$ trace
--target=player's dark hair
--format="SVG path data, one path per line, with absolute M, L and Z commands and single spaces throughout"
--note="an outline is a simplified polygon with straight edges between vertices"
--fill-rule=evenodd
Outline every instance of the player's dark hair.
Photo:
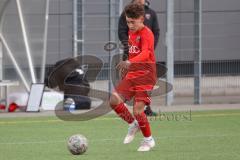
M 130 18 L 136 19 L 141 17 L 142 15 L 144 18 L 145 13 L 144 8 L 144 6 L 139 4 L 132 3 L 128 5 L 127 5 L 124 10 L 125 15 Z

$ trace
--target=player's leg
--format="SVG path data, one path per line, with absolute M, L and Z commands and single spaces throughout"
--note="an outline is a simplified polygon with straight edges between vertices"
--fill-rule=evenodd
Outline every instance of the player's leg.
M 124 98 L 120 96 L 117 92 L 113 92 L 110 98 L 110 102 L 109 102 L 111 107 L 116 113 L 116 114 L 129 124 L 132 124 L 134 122 L 134 118 L 127 108 L 124 103 Z
M 124 101 L 118 93 L 114 92 L 113 92 L 110 98 L 110 105 L 112 108 L 116 113 L 116 114 L 129 124 L 129 126 L 127 134 L 124 139 L 123 143 L 126 144 L 130 143 L 134 139 L 135 135 L 139 130 L 138 122 L 137 122 L 127 108 L 124 103 Z
M 157 113 L 153 111 L 152 110 L 150 105 L 146 105 L 145 108 L 144 113 L 148 116 L 157 116 Z M 151 92 L 149 92 L 149 97 L 151 94 Z
M 135 102 L 134 106 L 133 111 L 135 118 L 138 122 L 140 130 L 141 130 L 144 137 L 144 138 L 139 148 L 138 147 L 138 151 L 148 151 L 155 146 L 155 142 L 153 138 L 152 137 L 150 125 L 146 115 L 144 112 L 145 105 L 149 105 L 150 103 L 150 99 L 145 91 L 141 93 L 136 95 L 135 98 Z
M 113 109 L 119 116 L 120 117 L 129 124 L 129 127 L 128 132 L 125 138 L 123 143 L 126 144 L 130 143 L 134 138 L 137 131 L 138 133 L 139 129 L 138 124 L 137 122 L 124 104 L 125 100 L 129 100 L 132 98 L 133 94 L 133 92 L 128 88 L 131 88 L 131 82 L 130 82 L 124 78 L 116 88 L 116 91 L 112 93 L 110 100 L 110 105 Z
M 141 90 L 145 91 L 143 90 L 148 90 L 148 94 L 150 98 L 151 95 L 151 91 L 149 90 L 152 90 L 152 86 L 154 86 L 156 82 L 156 80 L 152 78 L 150 77 L 152 76 L 145 76 L 138 78 L 134 81 L 134 85 L 139 87 L 137 88 Z M 153 111 L 152 110 L 150 106 L 150 105 L 151 104 L 145 106 L 145 108 L 144 113 L 148 116 L 157 116 L 157 113 Z

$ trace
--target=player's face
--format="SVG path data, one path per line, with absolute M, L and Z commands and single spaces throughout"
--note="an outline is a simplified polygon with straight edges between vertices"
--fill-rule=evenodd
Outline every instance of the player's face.
M 133 3 L 138 3 L 144 5 L 145 4 L 145 0 L 134 0 Z
M 130 18 L 126 16 L 126 19 L 129 30 L 132 30 L 130 31 L 135 32 L 139 30 L 144 26 L 143 21 L 144 23 L 144 17 L 141 17 L 136 19 Z

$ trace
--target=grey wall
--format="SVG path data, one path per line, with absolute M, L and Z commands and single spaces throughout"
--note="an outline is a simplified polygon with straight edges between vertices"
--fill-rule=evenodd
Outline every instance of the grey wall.
M 52 64 L 59 60 L 71 56 L 72 54 L 72 0 L 50 0 L 50 5 L 49 26 L 47 46 L 47 64 Z M 43 45 L 43 40 L 45 16 L 45 0 L 21 0 L 22 8 L 28 36 L 32 55 L 35 66 L 40 66 L 42 61 Z M 8 0 L 9 2 L 3 10 L 4 15 L 1 20 L 3 24 L 2 32 L 8 44 L 15 56 L 15 57 L 22 68 L 28 67 L 25 47 L 23 41 L 22 31 L 21 28 L 15 0 Z M 4 65 L 8 67 L 12 67 L 12 63 L 6 54 L 4 54 Z
M 118 42 L 117 31 L 117 26 L 119 14 L 119 1 L 114 1 L 116 2 L 112 3 L 112 8 L 113 8 L 111 17 L 109 17 L 110 15 L 110 11 L 109 0 L 103 0 L 99 1 L 95 0 L 87 0 L 84 8 L 85 12 L 84 27 L 84 54 L 90 54 L 95 55 L 101 58 L 106 62 L 108 62 L 108 59 L 109 53 L 104 50 L 104 46 L 107 42 L 112 41 Z M 114 53 L 119 50 L 115 50 L 110 54 L 114 54 Z M 81 54 L 81 52 L 78 53 Z
M 202 0 L 203 4 L 203 39 L 203 60 L 227 60 L 240 59 L 238 43 L 240 39 L 239 29 L 240 25 L 239 21 L 240 19 L 240 1 L 236 0 Z M 181 60 L 181 61 L 193 59 L 193 53 L 194 49 L 193 44 L 193 24 L 194 20 L 193 7 L 193 0 L 182 0 L 176 1 L 175 8 L 175 56 L 175 60 Z
M 239 30 L 240 26 L 240 0 L 202 0 L 203 4 L 203 60 L 231 60 L 240 59 L 239 48 L 240 34 Z M 193 31 L 194 33 L 193 23 L 194 25 L 194 15 L 193 10 L 194 4 L 194 0 L 175 0 L 175 59 L 177 61 L 189 61 L 193 60 L 194 50 L 193 40 L 194 36 Z M 165 39 L 166 27 L 166 0 L 150 0 L 152 8 L 157 12 L 160 25 L 161 31 L 160 43 L 155 53 L 158 55 L 158 60 L 165 61 L 166 57 Z M 125 2 L 129 2 L 128 0 Z
M 223 60 L 227 59 L 229 60 L 240 59 L 239 49 L 240 49 L 239 45 L 240 39 L 240 30 L 239 32 L 240 24 L 240 0 L 203 0 L 203 6 L 204 10 L 203 19 L 203 46 L 204 50 L 203 55 L 203 59 L 214 59 Z
M 239 48 L 238 42 L 240 41 L 239 27 L 240 28 L 240 0 L 203 0 L 203 39 L 203 60 L 231 60 L 240 59 Z M 194 42 L 193 44 L 194 36 L 194 0 L 176 0 L 175 3 L 175 61 L 192 61 L 194 56 Z M 160 27 L 161 31 L 160 41 L 156 50 L 157 60 L 160 61 L 165 61 L 166 59 L 165 32 L 166 34 L 166 10 L 167 0 L 150 0 L 151 4 L 150 7 L 154 9 L 157 13 Z M 104 24 L 98 21 L 101 19 L 94 21 L 96 26 L 105 24 L 108 22 L 104 20 Z M 131 0 L 123 0 L 124 7 Z M 95 37 L 105 37 L 100 35 L 96 32 Z M 95 50 L 91 47 L 86 49 L 89 50 Z M 102 7 L 102 11 L 106 10 L 106 8 Z M 101 6 L 98 6 L 98 11 L 100 10 Z M 89 8 L 89 10 L 94 10 L 94 8 Z M 100 48 L 102 44 L 101 45 L 95 48 Z M 89 28 L 91 27 L 89 24 Z
M 223 60 L 240 59 L 239 48 L 238 42 L 240 41 L 239 27 L 240 28 L 240 0 L 203 0 L 203 60 Z M 72 56 L 73 39 L 72 23 L 73 25 L 72 12 L 72 0 L 50 0 L 50 14 L 49 25 L 48 44 L 47 55 L 48 53 L 47 64 L 54 64 L 57 60 Z M 110 40 L 109 29 L 109 0 L 86 0 L 85 8 L 84 32 L 85 36 L 84 49 L 84 54 L 92 54 L 107 59 L 109 53 L 103 50 L 104 44 Z M 193 58 L 193 25 L 194 21 L 193 16 L 193 0 L 175 0 L 175 61 L 191 61 Z M 151 0 L 151 6 L 157 13 L 161 31 L 160 42 L 156 51 L 157 59 L 159 61 L 165 61 L 166 57 L 165 37 L 166 27 L 166 0 Z M 31 42 L 34 52 L 35 62 L 36 66 L 41 64 L 41 54 L 42 42 L 41 35 L 43 32 L 43 21 L 35 20 L 30 18 L 30 31 L 36 33 L 29 36 L 36 40 L 36 41 Z M 43 17 L 43 15 L 36 11 L 36 5 L 31 5 L 35 2 L 39 2 L 39 0 L 22 0 L 25 1 L 30 1 L 33 3 L 25 3 L 25 7 L 29 9 L 28 15 L 33 15 Z M 115 25 L 117 25 L 119 10 L 119 0 L 115 0 L 115 11 L 112 20 L 115 20 Z M 117 34 L 117 26 L 112 26 L 115 34 L 111 34 L 115 41 L 118 41 Z M 123 0 L 124 6 L 131 0 Z M 25 63 L 25 58 L 21 58 L 20 63 Z M 10 20 L 18 21 L 16 16 Z M 13 10 L 17 8 L 11 6 L 7 6 Z M 20 52 L 24 52 L 23 48 Z
M 72 4 L 72 0 L 50 0 L 50 11 L 48 40 L 48 44 L 47 55 L 48 53 L 47 63 L 50 64 L 55 63 L 57 60 L 66 58 L 72 56 L 73 52 L 72 53 L 73 43 L 73 21 L 72 10 L 73 6 Z

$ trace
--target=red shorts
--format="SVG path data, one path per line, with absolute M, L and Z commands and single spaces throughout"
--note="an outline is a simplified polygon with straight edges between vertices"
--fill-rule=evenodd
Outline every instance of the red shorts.
M 150 79 L 142 77 L 140 78 L 129 79 L 125 77 L 124 79 L 120 81 L 120 82 L 116 87 L 116 92 L 122 96 L 127 100 L 129 101 L 130 100 L 134 97 L 134 102 L 139 102 L 139 101 L 143 102 L 147 105 L 150 105 L 151 102 L 150 93 L 153 88 L 155 84 L 155 82 L 154 82 Z

